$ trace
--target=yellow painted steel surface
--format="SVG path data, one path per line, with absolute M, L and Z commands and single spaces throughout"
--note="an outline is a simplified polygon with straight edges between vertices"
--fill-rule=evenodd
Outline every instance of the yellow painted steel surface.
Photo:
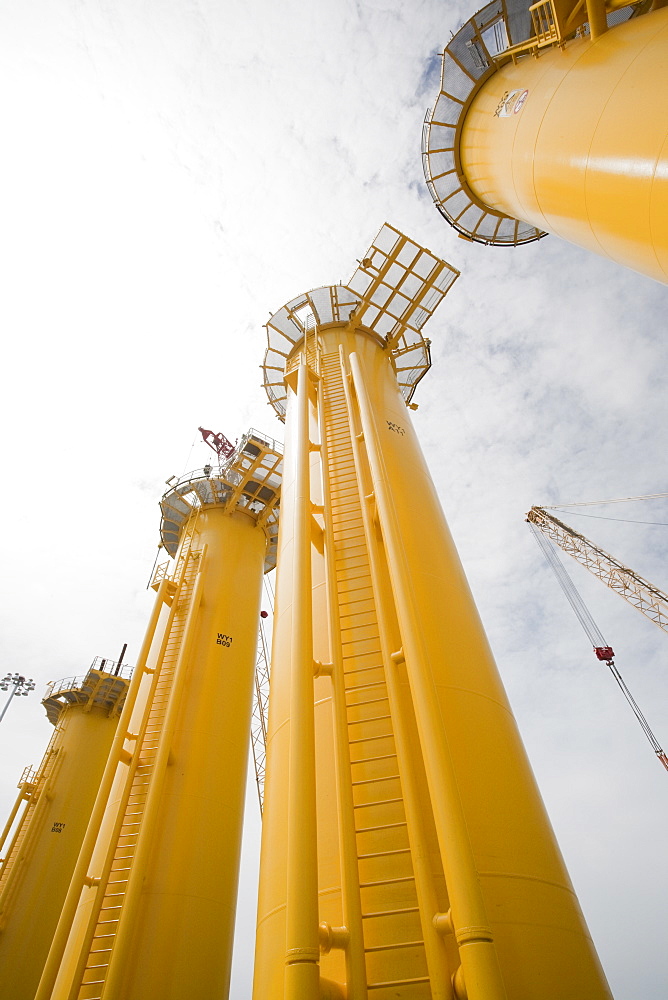
M 668 7 L 616 25 L 593 41 L 588 37 L 568 41 L 563 49 L 555 47 L 502 66 L 482 84 L 464 118 L 459 139 L 459 158 L 469 188 L 482 203 L 631 267 L 662 282 L 668 282 L 668 103 L 664 97 L 668 66 Z M 498 115 L 503 96 L 527 93 L 518 110 Z
M 83 884 L 79 904 L 64 953 L 57 957 L 55 986 L 44 980 L 39 996 L 85 1000 L 180 1000 L 184 997 L 203 1000 L 228 994 L 247 765 L 253 677 L 266 535 L 253 514 L 214 506 L 194 513 L 184 528 L 173 583 L 159 590 L 172 603 L 162 613 L 108 803 Z
M 42 763 L 36 773 L 25 812 L 13 843 L 7 846 L 0 884 L 0 995 L 4 1000 L 33 1000 L 84 835 L 111 743 L 118 725 L 118 716 L 101 707 L 84 703 L 63 707 Z
M 557 846 L 383 341 L 353 323 L 320 325 L 310 384 L 310 443 L 298 429 L 295 373 L 300 344 L 288 359 L 286 449 L 275 617 L 254 993 L 254 1000 L 297 1000 L 285 972 L 302 946 L 304 963 L 312 965 L 313 909 L 317 901 L 321 948 L 319 988 L 310 976 L 299 1000 L 346 996 L 350 1000 L 431 1000 L 468 995 L 469 1000 L 564 1000 L 567 996 L 599 1000 L 611 997 Z M 291 746 L 309 746 L 302 719 L 293 717 L 292 688 L 310 681 L 304 655 L 293 657 L 293 622 L 304 602 L 312 610 L 312 691 L 316 777 L 302 771 L 300 789 L 292 785 Z M 301 886 L 307 923 L 301 941 L 289 936 L 291 896 L 297 884 L 288 862 L 295 801 L 309 802 L 315 793 L 317 834 L 301 844 L 305 871 L 317 864 L 317 889 L 308 878 Z M 295 549 L 303 517 L 310 531 L 311 589 L 295 572 Z M 296 483 L 307 447 L 310 466 L 310 512 Z

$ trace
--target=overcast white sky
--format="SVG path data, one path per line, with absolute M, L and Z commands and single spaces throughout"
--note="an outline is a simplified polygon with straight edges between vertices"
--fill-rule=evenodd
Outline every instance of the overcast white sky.
M 461 269 L 462 276 L 429 326 L 435 365 L 418 390 L 415 420 L 574 882 L 617 1000 L 665 1000 L 668 990 L 665 941 L 667 774 L 656 761 L 614 683 L 597 661 L 522 520 L 531 504 L 627 496 L 666 490 L 666 288 L 551 237 L 530 247 L 487 249 L 461 242 L 434 209 L 424 186 L 419 158 L 421 122 L 438 89 L 438 51 L 475 6 L 429 0 L 226 2 L 220 0 L 30 0 L 0 4 L 1 262 L 3 524 L 2 669 L 26 673 L 39 683 L 84 671 L 96 653 L 115 658 L 125 640 L 133 663 L 153 597 L 145 588 L 157 547 L 158 500 L 167 476 L 201 465 L 210 452 L 194 442 L 199 424 L 235 437 L 251 426 L 282 436 L 260 386 L 264 320 L 283 303 L 308 288 L 344 280 L 386 219 Z M 668 744 L 667 638 L 572 562 L 575 578 L 658 738 Z M 7 815 L 22 768 L 40 761 L 50 731 L 35 693 L 14 703 L 0 729 L 0 817 Z M 668 529 L 574 516 L 570 522 L 665 589 Z M 250 997 L 255 856 L 259 835 L 256 801 L 251 798 L 241 903 L 242 924 L 231 997 Z M 586 509 L 588 514 L 668 522 L 668 505 L 644 504 Z

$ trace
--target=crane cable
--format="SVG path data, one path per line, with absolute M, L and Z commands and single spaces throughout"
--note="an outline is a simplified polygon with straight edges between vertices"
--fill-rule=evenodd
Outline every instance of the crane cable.
M 601 632 L 552 544 L 534 524 L 529 522 L 531 530 L 546 559 L 553 570 L 564 593 L 575 613 L 582 627 L 593 646 L 597 659 L 606 662 L 615 680 L 635 715 L 655 754 L 666 770 L 668 770 L 668 757 L 654 735 L 644 715 L 632 695 L 614 662 L 614 654 L 612 649 L 606 642 Z
M 668 498 L 668 493 L 658 493 L 622 498 L 615 498 L 603 500 L 593 501 L 566 503 L 562 503 L 557 506 L 562 507 L 592 506 L 626 502 Z M 554 506 L 540 505 L 545 509 L 558 509 Z

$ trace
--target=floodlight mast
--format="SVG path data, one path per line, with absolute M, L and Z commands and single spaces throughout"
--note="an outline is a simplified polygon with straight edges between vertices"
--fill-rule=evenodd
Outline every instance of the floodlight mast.
M 254 990 L 254 1000 L 319 1000 L 323 997 L 497 1000 L 518 996 L 555 1000 L 568 996 L 611 998 L 554 838 L 406 408 L 431 361 L 422 328 L 457 277 L 455 269 L 386 224 L 347 284 L 320 288 L 293 299 L 269 319 L 264 379 L 270 402 L 287 427 L 278 561 Z
M 444 48 L 440 93 L 426 118 L 423 133 L 423 162 L 427 183 L 437 208 L 464 239 L 490 245 L 519 245 L 552 233 L 666 283 L 668 279 L 668 148 L 668 110 L 662 85 L 668 41 L 668 9 L 662 0 L 624 4 L 623 0 L 543 0 L 530 6 L 526 0 L 493 0 L 467 21 Z
M 0 713 L 0 723 L 3 720 L 11 702 L 13 697 L 22 695 L 26 696 L 35 688 L 35 684 L 32 678 L 28 679 L 17 673 L 12 674 L 8 674 L 0 680 L 0 690 L 10 690 L 10 693 L 5 704 Z

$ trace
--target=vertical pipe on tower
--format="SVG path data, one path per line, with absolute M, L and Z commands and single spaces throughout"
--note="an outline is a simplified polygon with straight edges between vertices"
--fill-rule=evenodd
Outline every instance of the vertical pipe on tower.
M 134 672 L 98 789 L 95 802 L 54 934 L 34 1000 L 43 1000 L 50 997 L 80 898 L 88 868 L 107 806 L 108 800 L 129 731 L 130 723 L 165 599 L 167 583 L 166 577 L 159 585 Z
M 352 374 L 385 544 L 409 673 L 441 849 L 441 857 L 452 908 L 455 931 L 469 1000 L 505 1000 L 506 993 L 477 872 L 450 752 L 443 726 L 429 663 L 423 646 L 421 625 L 414 609 L 414 594 L 404 555 L 404 546 L 387 480 L 377 429 L 357 354 L 353 351 L 349 356 Z
M 367 501 L 362 508 L 378 616 L 379 633 L 403 793 L 406 806 L 407 824 L 432 994 L 434 1000 L 453 1000 L 452 976 L 455 970 L 449 967 L 443 939 L 435 929 L 433 919 L 439 909 L 423 816 L 425 804 L 420 798 L 415 776 L 415 750 L 411 747 L 404 716 L 401 694 L 396 674 L 397 664 L 392 661 L 392 652 L 397 649 L 397 643 L 392 644 L 392 637 L 398 633 L 394 604 L 387 574 L 381 566 L 380 540 L 377 535 L 375 520 L 376 498 L 363 477 L 361 448 L 357 432 L 360 416 L 347 371 L 344 347 L 339 345 L 339 357 L 360 493 L 366 496 Z
M 315 775 L 315 737 L 313 691 L 314 670 L 311 577 L 311 528 L 312 512 L 310 482 L 309 375 L 306 360 L 303 355 L 298 366 L 296 395 L 291 401 L 295 407 L 295 492 L 293 532 L 293 583 L 295 599 L 292 605 L 289 776 L 287 863 L 285 1000 L 317 1000 L 319 992 L 318 886 Z
M 350 1000 L 367 1000 L 368 996 L 359 869 L 357 855 L 354 794 L 350 783 L 351 763 L 349 741 L 345 681 L 341 651 L 342 638 L 341 617 L 336 594 L 334 536 L 331 510 L 332 500 L 326 435 L 322 433 L 325 423 L 322 407 L 322 393 L 319 392 L 319 424 L 321 432 L 321 466 L 323 483 L 323 512 L 325 524 L 325 552 L 327 587 L 327 600 L 332 668 L 333 709 L 336 734 L 335 747 L 336 761 L 341 874 L 342 878 L 342 909 L 347 933 L 346 956 L 347 989 Z
M 168 707 L 161 733 L 161 740 L 155 762 L 153 775 L 143 814 L 139 837 L 112 951 L 104 991 L 105 997 L 122 999 L 123 995 L 122 982 L 127 970 L 129 951 L 136 933 L 136 919 L 157 826 L 162 818 L 162 800 L 168 763 L 172 750 L 172 739 L 180 710 L 190 653 L 195 635 L 204 579 L 203 571 L 207 553 L 205 545 L 200 552 L 198 570 L 185 623 L 183 636 L 175 669 Z

